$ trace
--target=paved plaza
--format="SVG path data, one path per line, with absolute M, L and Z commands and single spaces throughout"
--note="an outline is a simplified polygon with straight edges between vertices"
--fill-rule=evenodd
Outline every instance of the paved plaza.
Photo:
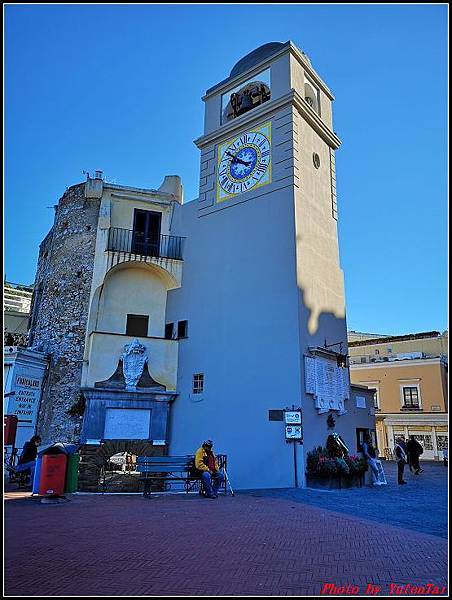
M 327 491 L 319 490 L 278 490 L 252 491 L 246 492 L 257 497 L 261 496 L 282 498 L 348 514 L 446 538 L 447 534 L 448 504 L 447 470 L 440 462 L 422 462 L 423 472 L 418 476 L 412 474 L 406 466 L 404 476 L 407 486 L 397 486 L 397 467 L 395 462 L 383 462 L 388 485 L 375 488 L 367 486 L 362 489 L 336 490 Z
M 395 584 L 417 586 L 446 586 L 447 562 L 446 520 L 447 470 L 439 464 L 425 464 L 425 471 L 416 479 L 408 474 L 408 485 L 399 488 L 394 482 L 393 465 L 386 465 L 389 483 L 385 489 L 373 489 L 332 491 L 288 490 L 248 491 L 213 501 L 190 495 L 156 496 L 148 500 L 138 495 L 74 495 L 69 502 L 55 505 L 41 503 L 18 491 L 7 492 L 5 506 L 5 595 L 10 596 L 57 596 L 102 595 L 125 596 L 154 595 L 268 595 L 292 596 L 321 594 L 325 584 L 348 587 L 349 594 L 366 595 L 367 585 L 372 583 L 377 594 L 388 595 Z

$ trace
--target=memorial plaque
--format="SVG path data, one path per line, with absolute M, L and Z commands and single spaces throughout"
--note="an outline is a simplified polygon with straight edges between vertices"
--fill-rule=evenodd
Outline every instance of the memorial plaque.
M 305 389 L 306 393 L 316 394 L 316 359 L 311 357 L 305 356 Z
M 336 360 L 320 357 L 311 357 L 305 356 L 305 389 L 306 393 L 314 394 L 314 404 L 320 414 L 326 413 L 330 410 L 336 410 L 341 414 L 345 414 L 345 400 L 349 399 L 350 395 L 349 373 L 347 368 L 339 367 Z
M 144 409 L 136 409 L 106 408 L 105 422 L 104 439 L 149 439 L 150 431 L 150 423 L 151 411 Z

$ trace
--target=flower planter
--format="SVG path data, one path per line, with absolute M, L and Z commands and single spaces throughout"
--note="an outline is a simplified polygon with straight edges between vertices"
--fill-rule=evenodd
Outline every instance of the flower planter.
M 347 489 L 355 487 L 362 487 L 364 479 L 364 474 L 349 476 L 333 475 L 329 476 L 321 475 L 314 473 L 306 473 L 306 483 L 307 487 L 319 489 Z

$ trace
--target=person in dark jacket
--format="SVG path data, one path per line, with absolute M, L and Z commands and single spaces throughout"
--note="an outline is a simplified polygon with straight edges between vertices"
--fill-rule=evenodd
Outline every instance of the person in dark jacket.
M 403 474 L 405 465 L 407 462 L 406 446 L 403 437 L 397 437 L 394 452 L 396 458 L 398 469 L 398 484 L 406 484 L 407 482 L 403 480 Z
M 41 439 L 39 435 L 34 435 L 29 441 L 25 443 L 16 468 L 16 472 L 22 472 L 29 471 L 30 478 L 33 480 L 34 472 L 36 464 L 36 460 L 38 452 L 38 448 L 41 443 Z
M 420 456 L 423 452 L 423 448 L 421 444 L 416 440 L 414 435 L 411 435 L 409 440 L 406 446 L 409 466 L 411 471 L 412 469 L 416 475 L 423 471 L 420 466 L 419 461 Z

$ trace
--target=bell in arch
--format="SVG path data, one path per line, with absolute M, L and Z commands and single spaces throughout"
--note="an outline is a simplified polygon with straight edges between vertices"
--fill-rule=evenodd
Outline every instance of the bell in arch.
M 240 106 L 238 113 L 239 115 L 244 113 L 248 111 L 253 108 L 253 102 L 252 100 L 250 91 L 246 90 L 244 90 L 241 95 L 241 99 Z

